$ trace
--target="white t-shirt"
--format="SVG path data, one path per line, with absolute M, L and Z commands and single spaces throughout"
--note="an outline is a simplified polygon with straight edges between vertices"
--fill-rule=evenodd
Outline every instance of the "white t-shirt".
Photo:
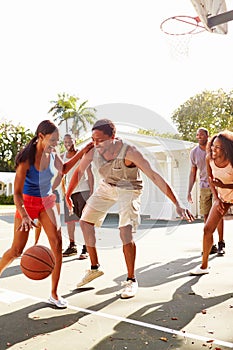
M 88 180 L 87 172 L 85 170 L 84 174 L 80 180 L 78 185 L 75 188 L 73 192 L 74 193 L 78 192 L 89 191 L 90 189 L 89 185 Z M 71 179 L 75 170 L 77 167 L 79 163 L 79 160 L 68 172 L 65 176 L 65 179 L 66 187 L 68 186 Z M 63 161 L 65 162 L 69 160 L 71 158 L 67 158 L 66 155 L 67 152 L 65 152 L 63 156 Z

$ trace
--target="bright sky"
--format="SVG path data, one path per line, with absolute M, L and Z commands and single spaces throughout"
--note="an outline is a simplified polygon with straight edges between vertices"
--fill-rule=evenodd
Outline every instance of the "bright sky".
M 211 90 L 222 88 L 226 91 L 233 89 L 233 72 L 232 68 L 233 56 L 232 44 L 233 34 L 233 22 L 228 23 L 229 33 L 225 35 L 206 33 L 195 35 L 191 38 L 189 57 L 183 61 L 174 60 L 170 54 L 168 45 L 159 25 L 164 18 L 176 15 L 197 15 L 190 1 L 186 0 L 114 0 L 33 0 L 1 0 L 0 5 L 0 26 L 1 40 L 0 71 L 0 117 L 23 125 L 34 131 L 41 120 L 48 118 L 47 112 L 51 106 L 50 101 L 56 100 L 58 93 L 64 92 L 77 95 L 83 100 L 88 100 L 90 106 L 115 103 L 124 103 L 142 106 L 157 113 L 168 120 L 176 108 L 192 96 L 206 89 Z M 226 1 L 228 10 L 233 10 L 233 1 Z M 154 124 L 150 128 L 157 128 Z

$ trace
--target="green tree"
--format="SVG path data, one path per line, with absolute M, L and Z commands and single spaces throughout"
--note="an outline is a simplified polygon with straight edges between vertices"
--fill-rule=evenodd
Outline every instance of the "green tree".
M 31 131 L 20 125 L 15 126 L 12 122 L 6 121 L 0 124 L 0 171 L 5 172 L 10 172 L 15 171 L 15 157 L 19 150 L 23 147 L 29 142 L 33 135 Z
M 71 96 L 68 94 L 64 93 L 62 94 L 58 94 L 58 100 L 50 102 L 54 104 L 49 111 L 49 113 L 53 113 L 54 122 L 58 122 L 58 125 L 61 125 L 64 121 L 66 124 L 66 132 L 71 131 L 76 138 L 78 138 L 82 129 L 87 132 L 88 125 L 92 125 L 96 119 L 95 114 L 96 110 L 93 108 L 87 106 L 88 101 L 87 100 L 78 104 L 79 98 L 76 96 Z M 71 127 L 69 131 L 69 121 L 71 121 Z
M 154 129 L 143 129 L 139 128 L 137 131 L 138 135 L 139 134 L 150 136 L 154 136 L 166 138 L 177 139 L 179 139 L 180 141 L 181 137 L 179 134 L 168 133 L 170 132 L 164 133 L 160 133 L 158 132 Z
M 211 135 L 219 132 L 225 129 L 232 130 L 233 128 L 233 90 L 227 93 L 220 89 L 216 91 L 205 91 L 192 97 L 179 107 L 172 115 L 172 119 L 183 139 L 196 142 L 196 132 L 199 127 L 204 127 L 208 129 Z

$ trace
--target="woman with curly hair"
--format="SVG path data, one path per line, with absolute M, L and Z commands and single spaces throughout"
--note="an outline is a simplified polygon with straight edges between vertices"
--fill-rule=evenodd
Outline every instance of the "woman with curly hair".
M 208 264 L 208 258 L 213 242 L 213 234 L 219 223 L 228 210 L 233 204 L 233 132 L 226 130 L 212 137 L 209 142 L 207 148 L 207 156 L 206 158 L 207 170 L 209 178 L 210 187 L 213 193 L 214 201 L 206 222 L 204 226 L 203 245 L 203 249 L 202 262 L 201 266 L 190 272 L 193 275 L 201 275 L 209 273 Z

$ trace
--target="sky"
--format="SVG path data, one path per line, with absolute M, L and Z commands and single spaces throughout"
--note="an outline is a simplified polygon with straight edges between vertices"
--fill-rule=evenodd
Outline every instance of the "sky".
M 81 101 L 87 100 L 90 107 L 114 104 L 128 104 L 142 107 L 157 113 L 171 124 L 171 115 L 179 106 L 191 97 L 205 90 L 216 90 L 220 88 L 226 91 L 232 90 L 233 72 L 232 68 L 233 56 L 232 44 L 233 36 L 233 22 L 228 22 L 228 35 L 222 35 L 205 32 L 191 36 L 189 44 L 189 55 L 178 61 L 172 55 L 167 36 L 160 31 L 160 24 L 165 18 L 176 15 L 197 16 L 194 7 L 189 0 L 116 0 L 33 0 L 0 0 L 0 32 L 1 44 L 0 67 L 0 120 L 6 120 L 25 126 L 34 132 L 41 120 L 51 118 L 47 113 L 58 94 L 63 92 L 79 96 Z M 228 11 L 233 9 L 233 1 L 226 1 Z M 156 123 L 153 119 L 151 128 L 156 130 Z M 136 123 L 143 126 L 143 118 Z

